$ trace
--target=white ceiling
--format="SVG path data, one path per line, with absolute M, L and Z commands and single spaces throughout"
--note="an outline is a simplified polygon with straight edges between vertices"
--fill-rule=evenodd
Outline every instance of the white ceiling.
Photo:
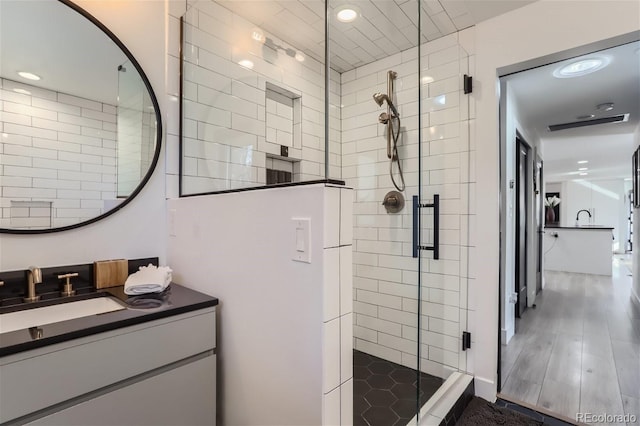
M 55 0 L 0 0 L 0 76 L 8 79 L 115 105 L 118 89 L 118 65 L 123 64 L 127 59 L 123 52 L 100 30 L 92 23 L 70 8 Z M 17 71 L 26 71 L 34 73 L 42 77 L 40 81 L 29 81 L 18 76 Z
M 115 104 L 117 93 L 117 67 L 127 58 L 113 42 L 92 24 L 74 11 L 55 0 L 0 0 L 0 76 L 5 78 L 108 103 Z M 388 56 L 417 45 L 418 40 L 417 21 L 418 6 L 416 0 L 330 0 L 330 67 L 342 72 Z M 324 0 L 220 0 L 219 3 L 308 55 L 322 61 L 324 56 Z M 497 1 L 493 0 L 422 0 L 422 41 L 433 40 L 534 1 L 530 0 Z M 356 6 L 361 16 L 351 24 L 338 22 L 333 12 L 345 4 Z M 41 75 L 42 80 L 35 82 L 25 81 L 16 75 L 21 69 Z
M 556 181 L 579 178 L 590 180 L 631 177 L 631 156 L 634 149 L 632 136 L 640 123 L 640 42 L 635 42 L 537 68 L 509 76 L 509 90 L 513 90 L 517 101 L 521 123 L 528 133 L 542 140 L 545 165 L 545 176 L 547 181 Z M 559 79 L 553 76 L 553 71 L 571 62 L 594 56 L 605 56 L 611 60 L 608 66 L 596 72 L 579 77 Z M 629 122 L 597 125 L 552 132 L 547 131 L 549 125 L 580 121 L 577 116 L 594 114 L 596 118 L 629 113 Z M 577 169 L 579 160 L 587 160 L 588 176 L 580 176 Z M 614 109 L 608 112 L 598 111 L 595 106 L 605 102 L 614 102 Z
M 341 73 L 416 46 L 418 42 L 418 3 L 414 0 L 329 0 L 330 23 L 329 34 L 330 67 Z M 324 63 L 325 6 L 323 0 L 282 0 L 278 1 L 250 0 L 219 0 L 220 4 L 320 62 Z M 494 1 L 482 0 L 422 0 L 421 5 L 421 42 L 430 41 L 471 26 L 481 21 L 517 8 L 535 0 Z M 336 12 L 347 5 L 358 11 L 360 16 L 351 23 L 342 23 L 335 18 Z

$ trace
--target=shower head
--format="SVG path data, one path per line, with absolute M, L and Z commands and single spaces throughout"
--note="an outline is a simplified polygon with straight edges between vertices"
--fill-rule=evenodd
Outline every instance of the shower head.
M 387 98 L 388 100 L 388 96 L 386 94 L 378 93 L 380 92 L 376 93 L 373 96 L 374 101 L 379 105 L 377 106 L 382 106 L 382 105 Z
M 397 118 L 400 115 L 390 99 L 387 94 L 383 94 L 378 92 L 373 95 L 373 97 L 374 101 L 379 105 L 377 106 L 382 106 L 385 100 Z

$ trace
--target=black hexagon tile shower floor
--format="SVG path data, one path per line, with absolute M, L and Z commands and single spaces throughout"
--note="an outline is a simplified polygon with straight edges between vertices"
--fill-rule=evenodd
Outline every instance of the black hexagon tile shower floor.
M 440 378 L 420 372 L 420 392 L 418 396 L 417 382 L 418 378 L 416 370 L 370 355 L 360 351 L 354 350 L 353 360 L 354 364 L 354 400 L 353 404 L 354 418 L 354 426 L 405 426 L 415 415 L 418 407 L 423 405 L 437 390 L 444 381 Z M 419 405 L 417 402 L 419 396 Z

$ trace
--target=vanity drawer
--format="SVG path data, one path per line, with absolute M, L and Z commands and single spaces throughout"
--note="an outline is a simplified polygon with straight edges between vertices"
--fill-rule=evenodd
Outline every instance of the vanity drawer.
M 76 426 L 126 426 L 130 425 L 143 426 L 178 425 L 216 425 L 216 378 L 215 374 L 216 356 L 211 355 L 147 379 L 66 408 L 27 424 L 47 426 L 55 425 Z
M 210 308 L 103 333 L 5 357 L 0 360 L 0 423 L 37 411 L 137 375 L 215 348 L 215 308 Z

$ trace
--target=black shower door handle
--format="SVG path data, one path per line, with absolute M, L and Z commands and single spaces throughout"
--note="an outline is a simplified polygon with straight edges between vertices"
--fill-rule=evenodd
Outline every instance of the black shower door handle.
M 433 259 L 438 260 L 439 258 L 439 229 L 440 225 L 439 214 L 439 194 L 434 194 L 433 199 L 433 203 L 420 204 L 418 196 L 412 196 L 413 204 L 413 257 L 417 259 L 419 250 L 428 250 L 433 251 Z M 433 246 L 424 246 L 420 245 L 419 218 L 421 208 L 433 208 Z

